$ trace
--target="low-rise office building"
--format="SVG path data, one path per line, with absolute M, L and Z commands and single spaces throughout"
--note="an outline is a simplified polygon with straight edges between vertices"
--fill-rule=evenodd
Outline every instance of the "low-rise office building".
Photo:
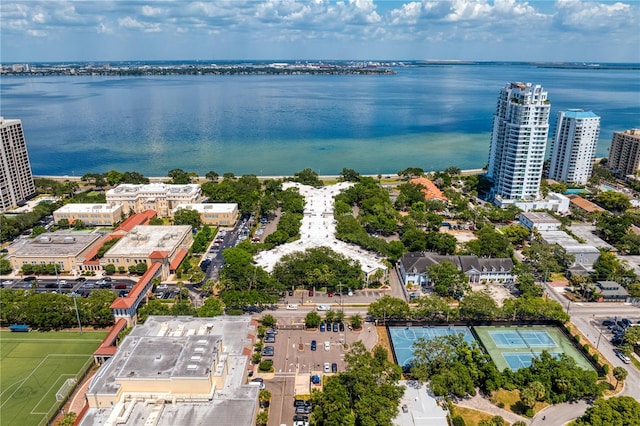
M 222 226 L 234 226 L 238 219 L 239 216 L 238 203 L 198 203 L 196 204 L 181 204 L 175 207 L 172 213 L 173 217 L 179 209 L 189 209 L 197 211 L 199 213 L 202 223 L 207 225 Z
M 153 183 L 144 185 L 122 184 L 106 192 L 106 202 L 122 205 L 124 215 L 127 215 L 131 212 L 138 213 L 148 210 L 153 210 L 157 212 L 158 217 L 163 218 L 170 217 L 172 210 L 177 206 L 181 204 L 194 204 L 202 202 L 203 198 L 200 185 L 196 184 L 175 185 L 160 183 Z
M 428 275 L 428 270 L 431 266 L 446 261 L 453 263 L 458 269 L 463 271 L 468 278 L 470 283 L 495 282 L 514 282 L 513 271 L 513 261 L 509 258 L 482 258 L 472 255 L 458 256 L 454 255 L 450 256 L 427 252 L 411 252 L 403 255 L 398 262 L 398 267 L 400 272 L 400 276 L 405 286 L 412 285 L 417 285 L 425 287 L 432 284 Z
M 33 239 L 17 239 L 8 248 L 8 258 L 14 270 L 20 270 L 24 264 L 39 265 L 56 263 L 59 272 L 77 273 L 82 270 L 82 263 L 85 259 L 86 255 L 91 249 L 103 236 L 98 233 L 91 233 L 63 232 L 59 231 L 52 233 L 45 233 Z
M 162 279 L 166 279 L 171 272 L 175 270 L 186 255 L 193 242 L 193 235 L 191 226 L 187 225 L 173 226 L 161 226 L 137 225 L 105 253 L 100 262 L 102 268 L 109 264 L 113 264 L 116 268 L 123 267 L 127 269 L 140 263 L 145 263 L 150 267 L 153 262 L 162 262 Z
M 86 395 L 86 400 L 89 407 L 79 425 L 109 424 L 130 425 L 148 424 L 161 425 L 183 425 L 210 424 L 247 426 L 254 424 L 258 408 L 259 387 L 245 384 L 248 365 L 253 343 L 250 335 L 256 335 L 255 324 L 247 317 L 228 317 L 198 318 L 182 316 L 150 316 L 143 325 L 137 325 L 118 347 L 115 354 L 102 365 L 93 378 Z
M 54 223 L 58 223 L 65 218 L 71 224 L 79 220 L 86 225 L 103 226 L 112 226 L 123 219 L 122 206 L 117 204 L 109 204 L 101 203 L 97 204 L 73 203 L 69 203 L 53 212 Z
M 526 212 L 520 214 L 519 219 L 520 223 L 524 226 L 531 230 L 544 231 L 557 230 L 561 227 L 561 222 L 557 219 L 548 213 L 542 212 Z

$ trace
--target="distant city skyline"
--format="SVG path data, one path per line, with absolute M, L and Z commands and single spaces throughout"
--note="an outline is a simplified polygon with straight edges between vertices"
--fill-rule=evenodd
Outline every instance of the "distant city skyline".
M 619 2 L 576 0 L 539 1 L 501 0 L 402 1 L 392 0 L 340 0 L 188 1 L 165 0 L 137 1 L 82 1 L 78 0 L 56 1 L 4 1 L 0 5 L 0 45 L 3 63 L 58 61 L 194 60 L 298 59 L 427 60 L 621 62 L 640 62 L 640 2 L 629 0 Z

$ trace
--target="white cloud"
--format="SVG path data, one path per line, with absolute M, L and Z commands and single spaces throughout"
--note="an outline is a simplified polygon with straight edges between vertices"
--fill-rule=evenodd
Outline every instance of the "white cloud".
M 639 26 L 640 2 L 625 0 L 616 2 L 573 0 L 477 0 L 286 0 L 143 0 L 105 0 L 95 1 L 73 0 L 0 0 L 0 35 L 5 59 L 8 46 L 15 46 L 15 52 L 30 51 L 29 38 L 51 34 L 68 43 L 50 42 L 50 52 L 66 50 L 72 56 L 73 44 L 91 34 L 95 36 L 91 41 L 106 46 L 118 44 L 126 37 L 133 52 L 137 43 L 163 43 L 156 48 L 181 53 L 184 46 L 191 46 L 193 57 L 207 57 L 214 49 L 251 56 L 253 52 L 280 52 L 287 57 L 316 57 L 312 49 L 322 52 L 361 52 L 364 56 L 373 57 L 385 43 L 389 52 L 393 52 L 392 44 L 401 41 L 406 52 L 424 52 L 426 42 L 430 49 L 444 49 L 464 52 L 468 44 L 482 42 L 484 50 L 472 53 L 492 59 L 496 52 L 511 50 L 519 43 L 533 41 L 542 51 L 555 52 L 563 49 L 574 53 L 581 42 L 589 43 L 589 52 L 594 51 L 596 44 L 602 46 L 601 52 L 619 51 L 631 60 L 640 60 L 637 46 L 640 42 Z M 117 45 L 117 52 L 127 51 L 129 47 Z M 156 33 L 155 39 L 145 38 L 145 33 Z M 215 44 L 209 35 L 216 35 Z

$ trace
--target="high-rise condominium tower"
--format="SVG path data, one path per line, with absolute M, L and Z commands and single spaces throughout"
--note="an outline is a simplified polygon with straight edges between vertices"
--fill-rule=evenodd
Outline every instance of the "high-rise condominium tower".
M 0 116 L 0 131 L 1 135 L 0 158 L 0 211 L 4 211 L 17 205 L 35 194 L 35 187 L 30 165 L 28 154 L 21 121 L 16 119 L 5 119 Z
M 577 110 L 559 111 L 552 144 L 549 173 L 549 178 L 564 182 L 583 185 L 587 183 L 592 171 L 599 134 L 600 122 L 600 117 L 590 111 Z
M 547 94 L 540 85 L 533 85 L 529 83 L 510 83 L 501 89 L 494 118 L 487 177 L 493 181 L 492 195 L 496 201 L 507 200 L 529 200 L 538 198 L 548 133 L 550 104 Z
M 622 132 L 614 132 L 609 153 L 608 166 L 617 176 L 635 175 L 640 168 L 640 129 L 632 129 Z

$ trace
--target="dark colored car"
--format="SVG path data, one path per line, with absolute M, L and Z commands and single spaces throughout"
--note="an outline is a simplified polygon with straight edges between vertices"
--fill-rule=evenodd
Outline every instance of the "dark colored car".
M 612 320 L 604 320 L 602 323 L 603 326 L 609 327 L 615 325 L 615 322 Z
M 262 356 L 274 356 L 274 347 L 272 346 L 265 346 L 262 350 Z
M 311 343 L 311 351 L 316 351 L 317 347 L 317 343 L 316 340 L 312 340 Z
M 308 297 L 313 297 L 314 295 L 314 291 L 313 289 L 309 289 L 308 295 L 310 296 Z
M 332 363 L 331 367 L 331 371 L 334 373 L 335 373 L 339 370 L 338 369 L 337 363 Z
M 77 282 L 84 282 L 86 281 L 86 277 L 79 277 L 74 280 Z
M 289 296 L 293 296 L 294 293 L 293 290 L 289 290 L 288 293 Z
M 297 406 L 295 409 L 295 414 L 298 415 L 305 414 L 309 414 L 311 410 L 310 411 L 310 407 L 304 406 Z
M 112 278 L 107 276 L 105 277 L 103 277 L 103 281 L 110 282 L 112 281 Z
M 45 288 L 49 289 L 52 288 L 57 288 L 58 286 L 58 284 L 54 283 L 47 283 L 45 286 Z
M 342 322 L 340 323 L 339 324 L 339 330 L 340 332 L 344 332 L 345 330 L 344 324 Z
M 23 281 L 29 282 L 31 281 L 35 281 L 36 279 L 37 278 L 33 276 L 29 276 L 24 278 L 23 277 Z
M 114 288 L 117 289 L 126 289 L 127 287 L 128 286 L 124 283 L 119 283 L 115 284 Z
M 325 332 L 326 330 L 325 324 L 324 322 L 320 322 L 320 324 L 319 328 L 320 332 Z
M 631 327 L 632 323 L 629 319 L 625 318 L 624 318 L 619 322 L 621 323 L 623 328 Z
M 263 340 L 264 343 L 275 343 L 275 335 L 271 334 L 266 334 Z
M 295 415 L 293 418 L 294 422 L 307 422 L 308 420 L 308 416 L 304 415 Z
M 337 332 L 339 331 L 339 327 L 338 323 L 334 322 L 332 326 L 332 328 L 333 332 Z
M 307 404 L 308 403 L 304 400 L 300 399 L 295 399 L 294 401 L 294 405 L 295 407 L 302 406 L 306 406 Z

